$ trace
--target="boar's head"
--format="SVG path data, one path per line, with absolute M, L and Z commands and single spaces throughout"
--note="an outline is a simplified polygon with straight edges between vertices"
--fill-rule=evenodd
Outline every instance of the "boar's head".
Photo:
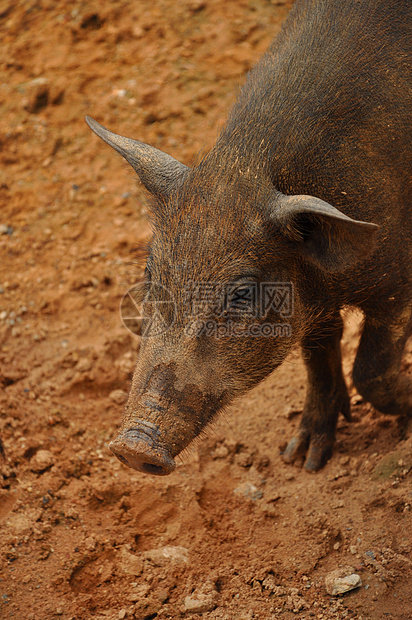
M 142 472 L 164 475 L 174 470 L 176 457 L 233 398 L 254 386 L 282 362 L 304 328 L 307 312 L 294 288 L 302 261 L 328 272 L 340 271 L 355 261 L 369 248 L 374 226 L 353 220 L 322 200 L 309 196 L 286 196 L 276 191 L 264 169 L 247 165 L 232 154 L 212 150 L 196 167 L 189 168 L 154 147 L 112 133 L 92 119 L 85 117 L 91 129 L 129 162 L 154 198 L 152 209 L 153 233 L 146 269 L 144 334 L 120 433 L 109 446 L 122 462 Z

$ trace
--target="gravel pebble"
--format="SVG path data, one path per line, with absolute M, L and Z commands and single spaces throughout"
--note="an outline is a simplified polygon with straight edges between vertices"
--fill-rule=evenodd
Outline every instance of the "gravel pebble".
M 142 557 L 150 561 L 157 566 L 165 566 L 170 563 L 187 564 L 189 559 L 188 556 L 188 549 L 181 546 L 165 546 L 167 547 L 149 550 L 142 553 Z
M 187 596 L 184 601 L 184 604 L 181 611 L 186 612 L 202 613 L 206 612 L 211 611 L 215 608 L 216 604 L 216 592 L 211 592 L 206 594 L 201 592 L 197 593 L 196 592 L 191 596 Z
M 244 497 L 255 501 L 263 497 L 263 491 L 254 485 L 247 482 L 242 484 L 238 487 L 234 489 L 233 494 Z
M 333 570 L 325 576 L 325 585 L 327 593 L 333 596 L 339 596 L 349 591 L 360 587 L 362 583 L 360 576 L 354 572 L 354 568 L 350 566 L 347 566 Z
M 0 235 L 11 235 L 13 232 L 13 228 L 9 225 L 4 224 L 0 224 Z
M 130 552 L 124 548 L 120 548 L 116 563 L 119 569 L 124 573 L 128 575 L 132 575 L 137 576 L 141 574 L 143 569 L 143 562 L 141 557 Z
M 34 455 L 30 461 L 30 469 L 35 473 L 41 473 L 49 468 L 54 465 L 55 461 L 55 457 L 50 451 L 46 450 L 38 450 L 38 452 Z

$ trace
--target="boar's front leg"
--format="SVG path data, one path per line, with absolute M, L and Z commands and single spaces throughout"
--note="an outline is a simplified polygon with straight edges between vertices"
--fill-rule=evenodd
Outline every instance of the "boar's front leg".
M 335 433 L 338 417 L 340 411 L 349 421 L 350 417 L 350 400 L 342 371 L 340 342 L 343 330 L 343 324 L 340 314 L 334 316 L 316 323 L 315 331 L 305 337 L 302 342 L 302 348 L 308 376 L 308 385 L 305 403 L 298 435 L 290 441 L 284 454 L 284 461 L 291 462 L 306 457 L 304 468 L 309 471 L 318 471 L 331 456 L 335 439 Z

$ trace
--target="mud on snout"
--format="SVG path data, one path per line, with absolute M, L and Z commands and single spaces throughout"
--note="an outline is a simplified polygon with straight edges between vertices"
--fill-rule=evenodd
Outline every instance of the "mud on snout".
M 117 437 L 108 446 L 122 463 L 134 469 L 148 474 L 161 475 L 170 474 L 176 467 L 175 457 L 181 453 L 204 429 L 229 400 L 227 394 L 223 393 L 218 396 L 203 392 L 194 384 L 188 383 L 178 389 L 179 384 L 172 364 L 158 364 L 144 382 L 144 386 L 139 389 L 134 381 L 129 397 L 121 429 Z

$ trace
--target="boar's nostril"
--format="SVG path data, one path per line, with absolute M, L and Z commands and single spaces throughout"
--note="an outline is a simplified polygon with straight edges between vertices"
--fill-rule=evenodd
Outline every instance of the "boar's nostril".
M 166 475 L 172 472 L 175 468 L 175 462 L 169 455 L 167 449 L 163 446 L 159 440 L 160 431 L 156 425 L 140 420 L 137 424 L 122 432 L 119 435 L 109 446 L 111 450 L 122 463 L 136 470 L 155 475 Z

